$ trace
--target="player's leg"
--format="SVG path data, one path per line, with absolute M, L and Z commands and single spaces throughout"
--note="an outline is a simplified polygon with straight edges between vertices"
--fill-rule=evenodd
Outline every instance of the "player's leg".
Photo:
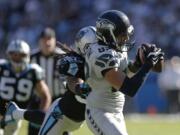
M 6 110 L 6 112 L 4 118 L 1 122 L 2 124 L 2 121 L 5 126 L 10 124 L 11 123 L 12 123 L 21 119 L 24 119 L 28 121 L 34 125 L 36 125 L 39 127 L 42 123 L 45 116 L 45 112 L 43 112 L 39 110 L 31 110 L 23 109 L 19 108 L 17 104 L 14 102 L 10 102 L 7 107 Z M 39 130 L 38 130 L 39 128 L 34 128 L 34 126 L 33 127 L 34 131 L 30 131 L 30 135 L 34 135 L 38 134 Z
M 40 130 L 39 135 L 68 135 L 68 133 L 66 131 L 70 132 L 75 130 L 81 127 L 82 123 L 83 122 L 75 122 L 66 117 L 61 111 L 60 106 L 59 108 L 59 103 L 60 99 L 56 99 L 58 100 L 55 100 L 51 106 L 46 114 L 46 116 Z
M 53 126 L 48 129 L 47 130 L 45 125 L 43 130 L 43 127 L 41 131 L 40 129 L 40 134 L 38 135 L 70 135 L 70 134 L 72 135 L 72 133 L 69 133 L 80 128 L 82 124 L 82 122 L 80 122 L 78 123 L 71 120 L 65 116 L 63 114 L 62 118 L 58 119 L 58 121 L 57 122 L 52 124 L 52 125 Z M 48 123 L 50 123 L 49 121 Z
M 28 135 L 38 135 L 39 130 L 40 128 L 39 124 L 36 124 L 32 122 L 29 122 L 28 129 Z M 35 95 L 34 95 L 29 105 L 28 109 L 31 110 L 38 110 L 39 109 L 40 99 Z
M 87 108 L 86 113 L 86 121 L 89 128 L 95 135 L 128 135 L 127 133 L 125 124 L 123 114 L 121 113 L 113 113 L 115 114 L 111 113 L 102 111 L 104 110 L 98 109 Z
M 3 122 L 4 122 L 5 125 L 9 125 L 8 124 L 19 120 L 24 119 L 30 122 L 41 125 L 43 121 L 45 116 L 45 112 L 43 112 L 39 110 L 31 110 L 23 109 L 19 108 L 17 104 L 14 102 L 10 102 L 7 107 L 6 110 L 5 114 L 5 118 Z
M 26 110 L 24 113 L 23 118 L 28 121 L 32 123 L 34 123 L 38 125 L 41 125 L 42 124 L 45 117 L 45 112 L 38 110 Z
M 21 126 L 21 121 L 17 120 L 19 121 L 15 121 L 12 115 L 12 113 L 15 109 L 16 110 L 17 107 L 15 103 L 13 104 L 14 103 L 10 103 L 7 107 L 7 109 L 1 121 L 1 127 L 3 123 L 3 130 L 4 128 L 3 132 L 5 132 L 2 134 L 7 135 L 17 135 Z
M 4 129 L 4 135 L 18 135 L 21 125 L 22 121 L 15 121 L 17 122 L 9 123 Z

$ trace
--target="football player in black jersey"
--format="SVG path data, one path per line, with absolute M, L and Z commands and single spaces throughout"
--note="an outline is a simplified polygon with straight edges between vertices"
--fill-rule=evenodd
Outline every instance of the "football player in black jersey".
M 96 43 L 95 28 L 91 26 L 89 26 L 80 30 L 77 34 L 75 43 L 76 45 L 76 49 L 79 54 L 75 52 L 71 51 L 64 55 L 64 57 L 59 59 L 57 65 L 59 73 L 68 76 L 67 79 L 67 88 L 68 90 L 62 98 L 59 98 L 53 102 L 45 117 L 45 114 L 42 113 L 37 111 L 25 110 L 24 116 L 20 118 L 16 118 L 14 117 L 15 120 L 19 119 L 23 119 L 23 118 L 34 123 L 38 124 L 42 124 L 41 129 L 39 134 L 42 135 L 64 135 L 68 133 L 65 131 L 72 131 L 77 129 L 80 128 L 85 118 L 85 98 L 87 93 L 91 90 L 88 86 L 87 84 L 83 83 L 84 75 L 84 59 L 82 56 L 90 43 Z M 23 111 L 19 108 L 14 103 L 10 103 L 9 106 L 11 106 L 11 105 L 16 107 L 16 111 L 12 112 L 11 113 L 13 117 L 14 112 L 16 112 Z M 44 116 L 45 118 L 44 122 L 43 123 Z M 7 111 L 8 113 L 8 108 Z
M 42 68 L 37 65 L 38 64 L 29 64 L 30 58 L 30 50 L 29 45 L 25 42 L 21 40 L 13 40 L 9 45 L 7 49 L 7 55 L 8 59 L 6 60 L 0 60 L 0 115 L 3 116 L 3 120 L 7 122 L 7 123 L 11 121 L 12 119 L 10 115 L 5 115 L 5 106 L 9 101 L 13 101 L 19 106 L 24 109 L 28 107 L 27 106 L 32 97 L 34 87 L 40 99 L 40 110 L 42 111 L 46 111 L 50 105 L 51 101 L 49 90 L 45 82 L 44 81 L 44 74 Z M 4 129 L 4 133 L 1 134 L 10 135 L 16 135 L 18 130 L 19 125 L 20 127 L 18 120 L 17 122 L 7 125 Z M 11 107 L 8 109 L 12 110 L 15 108 Z M 18 115 L 20 114 L 15 114 Z

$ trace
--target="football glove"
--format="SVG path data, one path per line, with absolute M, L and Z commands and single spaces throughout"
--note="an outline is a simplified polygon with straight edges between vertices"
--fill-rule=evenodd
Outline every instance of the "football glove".
M 156 65 L 159 60 L 164 59 L 164 52 L 161 51 L 161 48 L 157 48 L 156 45 L 152 44 L 142 44 L 141 48 L 143 51 L 145 59 L 145 63 L 146 62 L 152 66 L 152 67 Z
M 86 98 L 90 92 L 91 90 L 90 86 L 88 84 L 84 83 L 80 83 L 76 85 L 75 90 L 76 94 L 81 97 L 84 98 Z

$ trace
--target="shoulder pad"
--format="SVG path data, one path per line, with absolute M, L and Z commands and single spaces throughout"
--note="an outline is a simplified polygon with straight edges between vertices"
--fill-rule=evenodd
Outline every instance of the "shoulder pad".
M 66 54 L 66 52 L 61 49 L 62 48 L 56 47 L 55 50 L 55 54 Z
M 42 72 L 43 70 L 39 65 L 35 63 L 31 63 L 30 66 L 31 68 L 37 71 Z
M 9 62 L 5 59 L 0 59 L 0 65 L 4 65 L 8 63 Z
M 32 63 L 31 65 L 30 63 L 30 67 L 35 71 L 35 75 L 37 80 L 41 80 L 45 78 L 45 74 L 43 69 L 37 64 L 36 63 Z

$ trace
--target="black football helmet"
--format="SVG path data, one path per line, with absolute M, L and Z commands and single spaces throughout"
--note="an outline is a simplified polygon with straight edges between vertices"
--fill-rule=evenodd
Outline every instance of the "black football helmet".
M 129 37 L 133 34 L 134 30 L 133 26 L 131 24 L 127 15 L 120 11 L 116 10 L 109 10 L 107 11 L 106 11 L 99 16 L 96 22 L 97 36 L 98 41 L 102 42 L 106 45 L 107 45 L 111 48 L 115 49 L 119 51 L 128 51 L 129 49 L 134 43 L 128 43 L 129 39 Z

